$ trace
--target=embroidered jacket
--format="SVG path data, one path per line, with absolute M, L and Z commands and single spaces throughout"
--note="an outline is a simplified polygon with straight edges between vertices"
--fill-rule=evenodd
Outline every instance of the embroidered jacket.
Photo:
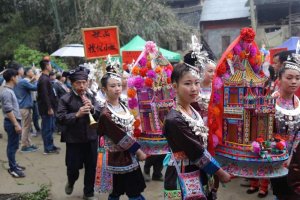
M 185 120 L 179 111 L 172 109 L 168 114 L 165 120 L 163 131 L 170 147 L 175 156 L 176 160 L 177 155 L 181 155 L 179 159 L 183 158 L 187 158 L 189 162 L 184 162 L 195 166 L 200 169 L 209 174 L 213 174 L 218 171 L 220 167 L 218 163 L 209 153 L 206 149 L 200 134 L 197 136 L 189 125 Z
M 105 140 L 105 147 L 108 152 L 108 157 L 107 170 L 112 173 L 116 174 L 125 173 L 135 170 L 140 166 L 135 156 L 136 151 L 141 147 L 132 136 L 132 131 L 127 128 L 121 124 L 116 124 L 113 119 L 111 111 L 106 107 L 104 107 L 101 113 L 99 120 L 99 131 L 101 136 L 104 136 Z
M 276 122 L 276 128 L 275 132 L 278 133 L 286 140 L 287 146 L 289 153 L 296 147 L 300 140 L 300 116 L 299 118 L 300 112 L 300 102 L 297 96 L 295 94 L 292 101 L 287 101 L 285 100 L 280 97 L 280 93 L 281 92 L 277 91 L 272 94 L 273 97 L 277 97 L 276 102 L 276 116 L 275 114 Z

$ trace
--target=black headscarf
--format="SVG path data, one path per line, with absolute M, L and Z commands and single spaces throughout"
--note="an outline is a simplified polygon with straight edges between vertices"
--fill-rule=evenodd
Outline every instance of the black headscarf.
M 71 70 L 68 72 L 68 76 L 70 80 L 72 83 L 79 80 L 88 80 L 88 78 L 89 70 L 83 67 L 79 67 L 73 70 Z

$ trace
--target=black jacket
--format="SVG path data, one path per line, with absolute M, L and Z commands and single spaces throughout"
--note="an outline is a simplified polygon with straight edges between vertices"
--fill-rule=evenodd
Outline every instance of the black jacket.
M 64 95 L 60 98 L 59 102 L 56 116 L 59 123 L 63 126 L 62 128 L 61 141 L 68 143 L 85 143 L 97 139 L 97 130 L 89 127 L 89 123 L 90 123 L 88 115 L 78 118 L 74 117 L 78 111 L 83 105 L 81 97 L 74 93 L 74 91 L 72 91 Z M 86 96 L 91 100 L 94 107 L 93 116 L 96 121 L 98 120 L 100 113 L 100 108 L 98 102 L 89 94 Z
M 57 81 L 53 83 L 53 88 L 55 89 L 58 100 L 59 99 L 64 95 L 67 93 L 69 93 L 63 88 L 62 84 L 64 84 L 59 82 L 59 81 Z M 66 85 L 65 87 L 67 87 Z
M 48 75 L 44 74 L 42 74 L 39 79 L 38 81 L 37 90 L 37 94 L 38 94 L 37 98 L 39 113 L 41 116 L 46 115 L 48 115 L 48 109 L 50 109 L 52 108 L 55 113 L 57 106 L 57 99 L 54 93 L 53 87 L 50 81 L 50 79 Z

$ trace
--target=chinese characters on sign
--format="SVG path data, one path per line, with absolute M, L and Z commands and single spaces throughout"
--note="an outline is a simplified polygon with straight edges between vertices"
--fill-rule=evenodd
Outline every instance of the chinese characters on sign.
M 91 59 L 105 57 L 109 54 L 112 56 L 119 56 L 119 51 L 120 49 L 119 42 L 118 27 L 114 26 L 109 26 L 111 27 L 105 27 L 87 28 L 83 28 L 82 31 L 84 46 L 85 54 L 87 59 Z
M 129 64 L 133 64 L 132 63 L 134 59 L 136 61 L 141 53 L 143 52 L 141 51 L 122 51 L 122 57 L 123 69 L 125 70 L 127 69 Z

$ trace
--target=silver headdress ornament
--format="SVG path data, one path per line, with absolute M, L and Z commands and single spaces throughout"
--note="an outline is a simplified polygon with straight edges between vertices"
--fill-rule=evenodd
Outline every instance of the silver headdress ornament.
M 187 65 L 190 69 L 189 70 L 193 76 L 197 77 L 198 79 L 200 76 L 200 72 L 198 68 L 187 63 L 184 64 Z
M 106 66 L 107 66 L 106 68 L 107 72 L 110 76 L 112 78 L 116 80 L 121 82 L 121 76 L 119 75 L 120 71 L 120 63 L 118 59 L 118 58 L 113 59 L 111 56 L 112 55 L 108 55 L 106 59 Z
M 107 74 L 109 74 L 111 78 L 112 78 L 120 82 L 122 81 L 120 80 L 122 80 L 120 75 L 116 73 L 112 72 L 107 72 Z
M 291 56 L 288 56 L 287 61 L 284 62 L 284 68 L 296 70 L 300 72 L 300 54 L 299 54 L 295 53 L 297 54 L 292 54 L 292 58 Z
M 191 56 L 192 58 L 196 58 L 195 66 L 194 67 L 198 68 L 199 74 L 201 79 L 202 77 L 203 79 L 203 73 L 207 65 L 208 64 L 212 64 L 210 65 L 216 66 L 216 63 L 212 60 L 208 58 L 208 52 L 204 50 L 201 51 L 201 50 L 203 46 L 204 45 L 200 44 L 196 35 L 192 35 L 191 40 L 192 40 L 192 44 L 191 42 L 190 46 L 192 50 Z M 192 65 L 187 65 L 190 66 Z

